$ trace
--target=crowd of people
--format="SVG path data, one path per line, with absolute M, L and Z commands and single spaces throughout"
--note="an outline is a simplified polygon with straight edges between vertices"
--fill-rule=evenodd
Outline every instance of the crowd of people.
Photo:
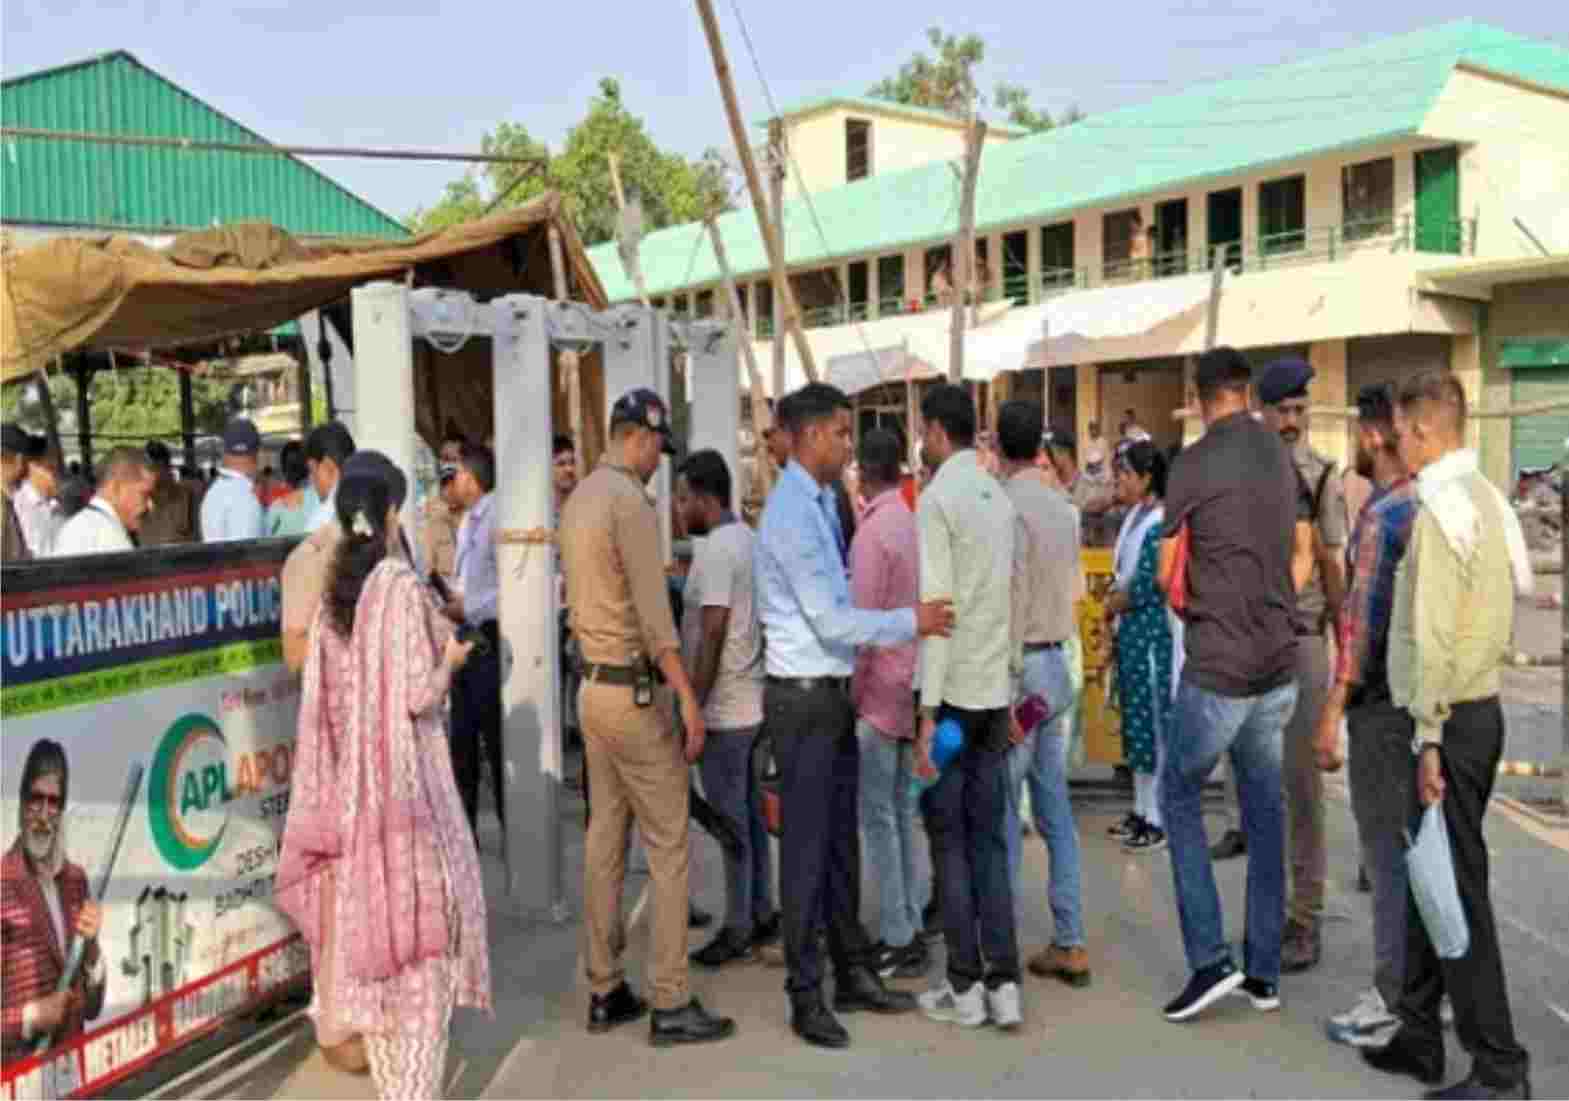
M 781 470 L 754 530 L 733 512 L 733 471 L 715 450 L 687 454 L 675 473 L 675 508 L 693 546 L 675 610 L 649 481 L 676 447 L 665 402 L 640 388 L 614 402 L 606 458 L 579 483 L 571 439 L 553 441 L 560 574 L 573 653 L 569 721 L 582 732 L 588 814 L 584 896 L 589 1031 L 600 1033 L 648 1016 L 654 1046 L 723 1041 L 737 1026 L 692 995 L 689 964 L 717 970 L 772 954 L 784 965 L 790 1029 L 810 1046 L 849 1047 L 842 1014 L 913 1012 L 959 1028 L 1022 1026 L 1025 970 L 1081 988 L 1092 981 L 1080 842 L 1068 788 L 1084 543 L 1113 522 L 1114 579 L 1105 603 L 1133 808 L 1111 831 L 1130 855 L 1169 853 L 1189 982 L 1161 1008 L 1168 1021 L 1190 1021 L 1235 994 L 1263 1013 L 1280 1008 L 1280 980 L 1320 962 L 1326 870 L 1322 774 L 1346 765 L 1374 917 L 1371 988 L 1327 1028 L 1375 1067 L 1435 1085 L 1444 1078 L 1443 1001 L 1447 996 L 1471 1074 L 1440 1097 L 1529 1096 L 1528 1058 L 1514 1034 L 1491 904 L 1482 823 L 1503 741 L 1498 669 L 1509 647 L 1514 597 L 1532 583 L 1515 515 L 1464 447 L 1466 395 L 1454 376 L 1435 370 L 1358 394 L 1356 469 L 1376 487 L 1351 524 L 1333 463 L 1307 446 L 1309 365 L 1288 358 L 1255 373 L 1240 352 L 1218 347 L 1196 365 L 1203 437 L 1174 454 L 1159 449 L 1128 412 L 1116 443 L 1047 432 L 1039 403 L 1004 402 L 982 453 L 975 404 L 960 386 L 933 385 L 920 404 L 920 486 L 897 434 L 870 429 L 852 450 L 851 401 L 834 387 L 814 382 L 780 399 L 766 444 Z M 372 1072 L 382 1096 L 436 1096 L 452 1007 L 491 1002 L 476 841 L 480 778 L 487 764 L 502 799 L 495 460 L 490 450 L 449 431 L 415 555 L 404 534 L 407 476 L 333 422 L 283 456 L 286 489 L 265 509 L 255 490 L 259 437 L 238 421 L 224 431 L 225 463 L 189 523 L 208 539 L 303 534 L 283 569 L 283 655 L 304 676 L 293 791 L 275 893 L 312 950 L 318 1040 L 336 1066 Z M 51 533 L 36 514 L 58 474 L 28 436 L 5 425 L 6 543 L 72 553 L 124 548 L 169 499 L 167 453 L 118 449 L 104 459 L 90 506 Z M 1441 805 L 1471 939 L 1464 957 L 1440 959 L 1408 889 L 1401 837 L 1423 808 Z M 692 767 L 722 825 L 726 909 L 717 935 L 689 957 Z M 650 869 L 653 904 L 646 1001 L 626 980 L 623 887 L 634 824 Z M 1026 958 L 1018 939 L 1023 840 L 1031 826 L 1047 847 L 1052 939 Z M 1243 956 L 1228 945 L 1213 860 L 1248 856 Z M 1202 793 L 1224 763 L 1238 836 L 1210 845 Z M 929 975 L 933 941 L 946 945 L 939 984 L 917 994 L 891 984 Z M 876 930 L 862 923 L 863 843 L 877 888 Z

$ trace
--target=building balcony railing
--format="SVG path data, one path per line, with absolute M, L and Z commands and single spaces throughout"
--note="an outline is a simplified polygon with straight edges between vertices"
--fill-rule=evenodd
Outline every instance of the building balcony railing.
M 1476 244 L 1476 219 L 1470 218 L 1437 223 L 1419 223 L 1410 215 L 1353 221 L 1331 226 L 1304 227 L 1216 245 L 1206 249 L 1181 249 L 1156 253 L 1148 257 L 1105 260 L 1098 265 L 1044 268 L 1032 283 L 1027 273 L 1011 273 L 999 284 L 989 284 L 979 297 L 982 302 L 1009 300 L 1018 305 L 1033 304 L 1067 292 L 1167 278 L 1211 270 L 1217 249 L 1224 249 L 1224 263 L 1235 273 L 1259 272 L 1300 265 L 1338 262 L 1357 254 L 1419 252 L 1473 256 Z M 939 294 L 883 296 L 874 313 L 869 302 L 838 303 L 802 308 L 802 324 L 808 330 L 947 308 L 953 304 L 952 291 Z M 756 339 L 767 340 L 774 334 L 771 316 L 755 319 Z

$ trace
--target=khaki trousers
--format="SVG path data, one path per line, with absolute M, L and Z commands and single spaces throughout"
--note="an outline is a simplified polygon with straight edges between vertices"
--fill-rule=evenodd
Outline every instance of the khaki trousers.
M 587 833 L 585 871 L 585 919 L 587 972 L 593 994 L 606 995 L 625 979 L 621 958 L 626 938 L 622 902 L 630 825 L 635 821 L 646 849 L 652 882 L 653 904 L 648 980 L 649 999 L 656 1010 L 679 1009 L 691 999 L 688 981 L 689 770 L 661 699 L 652 708 L 635 706 L 632 687 L 585 682 L 580 689 L 579 714 L 585 747 L 592 811 Z

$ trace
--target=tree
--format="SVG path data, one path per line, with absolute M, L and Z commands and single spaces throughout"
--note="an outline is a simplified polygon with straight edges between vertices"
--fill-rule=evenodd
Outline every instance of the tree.
M 433 208 L 417 210 L 408 223 L 416 231 L 440 228 L 478 216 L 492 205 L 503 208 L 522 204 L 548 190 L 560 191 L 586 245 L 614 240 L 618 211 L 608 168 L 608 153 L 617 152 L 624 187 L 640 196 L 645 232 L 701 218 L 714 189 L 712 174 L 724 170 L 659 148 L 648 134 L 643 121 L 626 110 L 617 80 L 605 77 L 583 120 L 569 131 L 559 155 L 542 171 L 506 164 L 491 165 L 449 183 L 444 196 Z M 483 142 L 484 152 L 519 156 L 546 157 L 549 151 L 519 123 L 502 122 Z M 727 209 L 733 204 L 725 187 Z
M 94 445 L 99 455 L 110 445 L 179 437 L 181 430 L 178 375 L 171 368 L 133 366 L 95 373 L 89 387 L 89 405 L 94 435 L 103 437 L 103 443 Z M 192 376 L 196 432 L 200 434 L 220 433 L 230 412 L 232 381 L 198 373 Z M 5 420 L 16 420 L 27 430 L 39 435 L 45 431 L 42 407 L 34 392 L 35 380 L 5 386 L 0 404 Z M 48 373 L 50 392 L 56 409 L 63 445 L 71 447 L 79 430 L 76 421 L 77 389 L 74 377 L 59 369 Z
M 918 52 L 901 66 L 897 73 L 873 85 L 868 94 L 874 97 L 908 105 L 942 110 L 961 118 L 967 117 L 972 107 L 978 110 L 988 104 L 978 91 L 976 71 L 984 61 L 985 44 L 977 35 L 969 34 L 962 37 L 945 34 L 938 26 L 927 30 L 927 38 L 933 53 Z M 1055 122 L 1048 111 L 1033 108 L 1027 88 L 1002 82 L 998 84 L 990 102 L 992 107 L 1003 114 L 1009 124 L 1038 132 L 1079 120 L 1084 116 L 1076 106 L 1068 109 L 1062 120 Z

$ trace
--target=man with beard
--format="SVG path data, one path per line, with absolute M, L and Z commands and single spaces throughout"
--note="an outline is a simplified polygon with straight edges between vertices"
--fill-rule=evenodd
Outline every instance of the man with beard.
M 1327 879 L 1323 779 L 1314 759 L 1313 739 L 1328 690 L 1329 672 L 1326 626 L 1335 621 L 1344 597 L 1344 569 L 1339 555 L 1347 537 L 1343 487 L 1332 460 L 1311 449 L 1306 438 L 1309 421 L 1308 387 L 1315 370 L 1301 359 L 1287 358 L 1271 362 L 1263 371 L 1257 387 L 1265 425 L 1277 431 L 1311 500 L 1314 565 L 1311 580 L 1298 591 L 1293 624 L 1297 640 L 1295 670 L 1298 694 L 1296 708 L 1284 731 L 1283 765 L 1291 887 L 1282 950 L 1282 970 L 1286 973 L 1302 972 L 1319 964 L 1322 948 L 1321 928 Z
M 1397 566 L 1404 557 L 1417 507 L 1416 488 L 1400 456 L 1394 429 L 1394 401 L 1387 385 L 1365 386 L 1358 396 L 1356 470 L 1377 487 L 1359 517 L 1350 542 L 1351 585 L 1338 626 L 1338 656 L 1335 679 L 1318 725 L 1314 749 L 1319 767 L 1332 773 L 1340 768 L 1340 723 L 1343 715 L 1349 728 L 1349 783 L 1365 869 L 1372 887 L 1374 935 L 1374 983 L 1350 1010 L 1330 1018 L 1329 1035 L 1333 1040 L 1359 1047 L 1383 1046 L 1400 1026 L 1393 1010 L 1401 993 L 1404 971 L 1407 879 L 1403 835 L 1414 779 L 1409 748 L 1415 725 L 1409 714 L 1392 703 L 1387 668 L 1388 640 Z
M 27 1056 L 40 1037 L 49 1037 L 51 1046 L 82 1032 L 84 1022 L 99 1016 L 104 1004 L 106 968 L 97 940 L 101 921 L 101 907 L 90 898 L 88 880 L 83 868 L 67 859 L 63 834 L 69 772 L 64 748 L 53 740 L 41 739 L 31 747 L 21 772 L 19 837 L 0 860 L 0 999 L 3 1003 L 3 1060 L 8 1061 Z M 68 990 L 56 990 L 78 938 L 85 944 L 81 967 Z

